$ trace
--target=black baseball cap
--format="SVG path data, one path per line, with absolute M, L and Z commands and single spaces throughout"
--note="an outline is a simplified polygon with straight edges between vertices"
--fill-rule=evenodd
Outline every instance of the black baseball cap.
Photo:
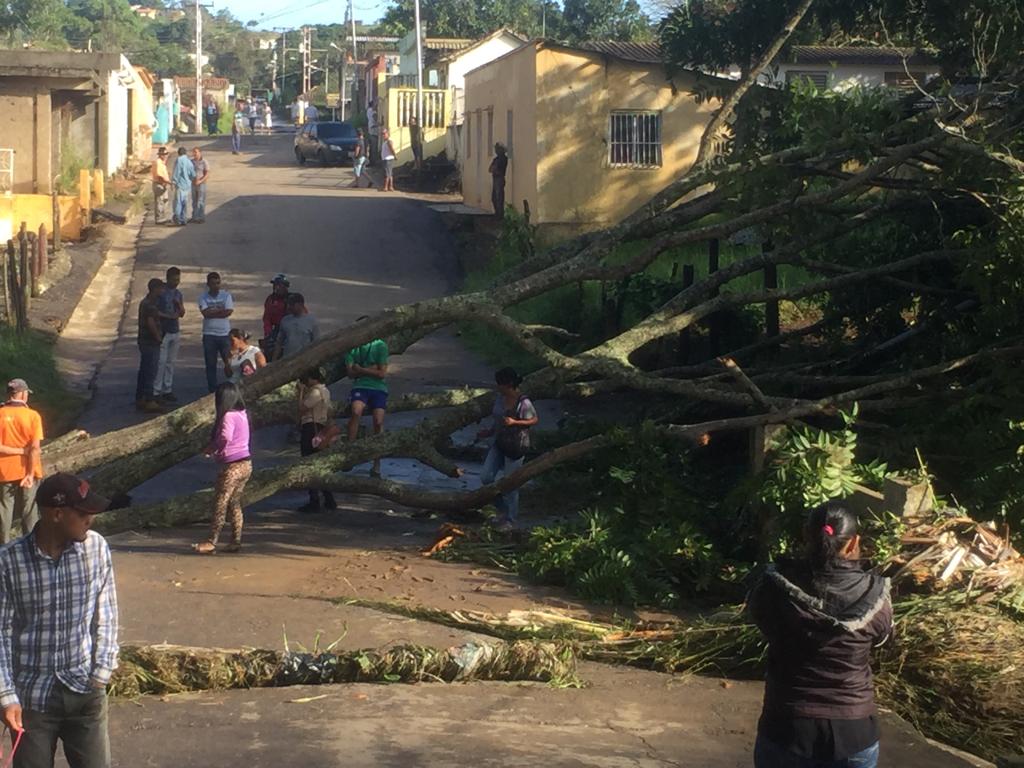
M 67 473 L 57 473 L 46 478 L 41 482 L 36 495 L 37 504 L 41 507 L 69 507 L 88 514 L 96 514 L 106 511 L 110 504 L 109 500 L 91 491 L 88 481 Z
M 270 282 L 273 284 L 281 283 L 287 287 L 290 286 L 290 282 L 284 273 L 279 273 L 273 277 Z

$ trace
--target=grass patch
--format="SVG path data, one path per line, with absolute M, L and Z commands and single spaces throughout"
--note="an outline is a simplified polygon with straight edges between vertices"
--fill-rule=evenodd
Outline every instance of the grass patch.
M 24 378 L 32 389 L 31 404 L 43 417 L 45 434 L 50 437 L 60 434 L 68 429 L 83 407 L 83 400 L 68 391 L 58 373 L 54 356 L 54 336 L 30 329 L 22 335 L 7 327 L 0 330 L 0 381 L 5 383 L 13 378 Z

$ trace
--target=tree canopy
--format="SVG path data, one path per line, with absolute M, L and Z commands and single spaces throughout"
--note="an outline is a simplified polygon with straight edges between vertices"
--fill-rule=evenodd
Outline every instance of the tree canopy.
M 469 2 L 465 0 L 425 0 L 421 4 L 421 18 L 429 35 L 473 38 L 483 36 L 501 27 L 507 27 L 529 37 L 539 37 L 544 32 L 551 38 L 576 42 L 589 39 L 606 39 L 624 41 L 649 39 L 653 33 L 652 23 L 635 0 L 567 0 L 561 8 L 556 2 L 531 0 L 486 0 L 482 2 Z M 414 5 L 412 0 L 396 0 L 387 8 L 378 27 L 384 34 L 405 35 L 414 25 Z

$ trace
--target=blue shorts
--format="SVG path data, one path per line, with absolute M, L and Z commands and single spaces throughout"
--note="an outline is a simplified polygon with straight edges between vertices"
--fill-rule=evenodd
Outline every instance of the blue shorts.
M 359 402 L 364 403 L 370 411 L 379 410 L 386 410 L 388 396 L 387 392 L 380 390 L 368 388 L 352 389 L 350 396 L 350 403 Z

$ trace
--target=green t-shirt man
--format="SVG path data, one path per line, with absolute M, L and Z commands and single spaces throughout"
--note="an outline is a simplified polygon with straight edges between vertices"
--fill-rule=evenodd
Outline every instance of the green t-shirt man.
M 386 342 L 381 339 L 376 339 L 348 352 L 345 357 L 346 366 L 356 365 L 367 368 L 380 365 L 387 365 L 389 356 L 388 348 Z M 372 389 L 388 393 L 388 387 L 386 379 L 369 376 L 356 377 L 353 383 L 353 389 Z

